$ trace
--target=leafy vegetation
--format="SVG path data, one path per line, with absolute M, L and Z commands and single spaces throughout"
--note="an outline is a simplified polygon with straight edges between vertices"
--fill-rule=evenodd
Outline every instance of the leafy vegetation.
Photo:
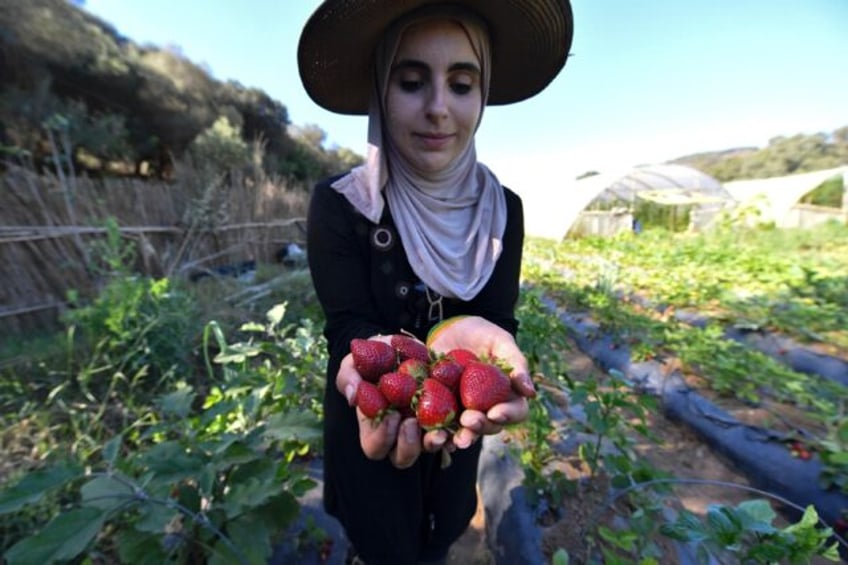
M 17 458 L 4 472 L 0 503 L 0 537 L 9 564 L 104 558 L 123 562 L 264 563 L 299 515 L 298 497 L 314 486 L 307 469 L 312 457 L 320 455 L 319 432 L 325 356 L 320 317 L 308 284 L 287 286 L 288 298 L 270 303 L 263 322 L 214 321 L 213 298 L 170 281 L 136 277 L 122 266 L 128 254 L 119 238 L 107 239 L 97 254 L 111 281 L 94 301 L 82 303 L 65 318 L 66 330 L 39 363 L 2 369 L 3 438 Z M 687 298 L 687 304 L 708 304 L 718 313 L 726 296 L 707 283 L 688 291 L 661 285 L 651 293 L 651 260 L 670 272 L 670 262 L 685 270 L 706 256 L 720 262 L 729 252 L 699 240 L 700 255 L 690 251 L 685 237 L 647 232 L 641 236 L 654 253 L 645 255 L 636 236 L 605 242 L 590 240 L 552 245 L 530 240 L 520 309 L 520 345 L 526 353 L 541 393 L 526 423 L 511 430 L 533 500 L 555 519 L 560 506 L 584 494 L 588 484 L 557 471 L 558 399 L 565 396 L 584 416 L 569 423 L 580 438 L 576 455 L 588 475 L 617 490 L 617 498 L 601 497 L 585 528 L 588 555 L 601 555 L 609 563 L 655 563 L 666 550 L 658 538 L 694 543 L 702 556 L 733 556 L 764 563 L 782 559 L 799 562 L 815 554 L 834 559 L 836 547 L 811 507 L 798 524 L 775 525 L 776 516 L 759 497 L 740 507 L 716 505 L 704 516 L 664 512 L 675 478 L 650 467 L 633 449 L 633 436 L 653 439 L 645 420 L 657 409 L 650 398 L 636 394 L 618 372 L 597 381 L 574 380 L 564 356 L 569 346 L 565 329 L 549 308 L 550 301 L 587 309 L 621 339 L 650 345 L 656 355 L 683 352 L 686 333 L 625 297 L 640 293 L 653 301 Z M 817 410 L 831 410 L 835 425 L 816 447 L 835 481 L 846 476 L 841 461 L 846 440 L 844 419 L 823 403 Z M 752 250 L 738 281 L 765 291 L 795 287 L 778 284 L 773 268 L 779 261 L 758 267 Z M 822 262 L 843 257 L 833 232 L 795 235 L 808 245 L 830 241 L 832 257 L 820 252 L 806 267 L 824 274 Z M 801 280 L 831 280 L 801 273 L 797 285 L 813 303 L 826 304 L 841 298 L 828 281 L 811 287 Z M 691 364 L 703 366 L 709 358 L 734 359 L 744 352 L 708 352 Z M 321 546 L 320 531 L 294 533 L 305 545 Z M 613 507 L 624 522 L 615 528 L 599 518 Z M 627 273 L 634 256 L 643 256 L 641 275 Z M 551 560 L 562 563 L 566 554 L 559 550 Z M 582 262 L 570 263 L 578 246 Z M 807 393 L 811 382 L 797 385 Z
M 813 506 L 802 508 L 770 493 L 732 483 L 712 483 L 723 488 L 748 490 L 752 498 L 738 505 L 711 504 L 703 516 L 685 509 L 671 510 L 675 496 L 669 487 L 710 482 L 672 476 L 657 470 L 633 449 L 635 435 L 653 439 L 645 418 L 657 409 L 650 397 L 638 394 L 618 371 L 611 371 L 606 379 L 581 381 L 571 378 L 564 353 L 567 347 L 563 326 L 557 326 L 555 313 L 545 304 L 538 288 L 525 290 L 520 311 L 523 331 L 522 347 L 530 352 L 531 367 L 545 370 L 536 374 L 540 400 L 532 405 L 529 420 L 521 427 L 515 452 L 525 471 L 525 484 L 543 527 L 561 517 L 582 541 L 569 548 L 559 547 L 549 554 L 553 564 L 594 563 L 648 564 L 679 560 L 678 550 L 690 552 L 697 562 L 782 563 L 806 563 L 815 555 L 835 562 L 841 560 L 832 528 L 823 527 Z M 571 480 L 562 472 L 562 460 L 570 456 L 551 447 L 561 440 L 556 422 L 562 420 L 556 396 L 565 393 L 569 405 L 579 407 L 582 418 L 570 413 L 570 433 L 585 432 L 576 449 L 575 458 L 584 466 L 585 475 Z M 803 514 L 797 523 L 782 526 L 772 503 L 795 508 Z M 582 498 L 590 514 L 558 513 L 572 498 Z M 552 346 L 544 356 L 535 352 L 541 342 Z M 546 278 L 536 271 L 529 278 L 536 281 Z M 685 544 L 686 549 L 668 544 L 669 539 Z M 556 283 L 544 280 L 546 289 L 556 287 Z M 838 474 L 847 477 L 844 467 Z
M 845 279 L 848 236 L 845 225 L 832 224 L 805 231 L 753 230 L 730 223 L 709 234 L 674 234 L 661 229 L 609 239 L 589 238 L 553 243 L 532 238 L 526 243 L 521 343 L 538 372 L 539 401 L 533 405 L 515 450 L 525 470 L 525 486 L 544 520 L 556 519 L 557 509 L 579 496 L 598 509 L 576 535 L 587 544 L 577 552 L 561 548 L 551 554 L 552 562 L 652 563 L 671 558 L 659 539 L 674 539 L 693 547 L 698 559 L 753 563 L 806 562 L 813 554 L 839 561 L 832 529 L 822 527 L 813 507 L 805 508 L 800 523 L 779 527 L 766 492 L 752 492 L 752 500 L 738 507 L 715 505 L 702 517 L 683 511 L 669 522 L 669 486 L 689 483 L 656 471 L 632 449 L 633 437 L 646 435 L 645 417 L 656 409 L 613 371 L 604 379 L 582 382 L 569 377 L 564 330 L 550 308 L 555 306 L 596 321 L 599 331 L 614 337 L 610 348 L 627 347 L 634 361 L 679 359 L 683 370 L 700 377 L 700 385 L 724 398 L 756 406 L 767 401 L 799 408 L 806 416 L 802 450 L 791 442 L 787 447 L 800 457 L 808 447 L 822 463 L 820 488 L 844 493 L 848 477 L 844 389 L 829 380 L 793 371 L 780 361 L 725 338 L 724 330 L 729 327 L 787 335 L 805 345 L 846 359 Z M 562 469 L 564 455 L 553 448 L 561 439 L 561 404 L 577 405 L 584 417 L 569 421 L 570 431 L 583 431 L 589 438 L 578 445 L 575 456 L 591 480 L 568 478 Z M 847 508 L 835 523 L 836 533 L 845 536 Z M 599 519 L 602 513 L 615 515 L 615 529 Z M 620 498 L 605 494 L 611 486 L 623 490 Z M 705 321 L 703 327 L 686 323 L 693 315 Z

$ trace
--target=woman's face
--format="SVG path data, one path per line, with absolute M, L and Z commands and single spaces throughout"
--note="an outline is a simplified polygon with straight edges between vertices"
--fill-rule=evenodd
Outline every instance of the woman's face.
M 430 20 L 412 26 L 404 32 L 390 71 L 386 97 L 386 123 L 388 133 L 397 150 L 419 174 L 426 175 L 440 172 L 449 166 L 469 144 L 473 136 L 480 116 L 482 100 L 480 64 L 462 27 L 455 22 L 444 20 Z

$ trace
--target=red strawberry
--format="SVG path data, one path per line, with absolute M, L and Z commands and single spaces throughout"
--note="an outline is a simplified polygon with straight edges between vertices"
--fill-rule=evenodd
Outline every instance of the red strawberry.
M 476 354 L 469 350 L 460 348 L 449 351 L 444 356 L 452 359 L 458 363 L 464 368 L 468 364 L 473 361 L 479 361 L 480 359 Z
M 380 376 L 395 369 L 396 361 L 396 355 L 394 349 L 389 344 L 373 339 L 355 339 L 351 340 L 350 348 L 356 370 L 365 381 L 376 383 Z
M 451 358 L 443 357 L 434 362 L 430 368 L 430 377 L 439 381 L 455 393 L 458 388 L 460 377 L 463 371 L 463 366 Z
M 386 373 L 380 377 L 377 387 L 391 406 L 398 408 L 409 407 L 417 389 L 417 381 L 412 375 L 398 371 Z
M 355 401 L 356 406 L 370 419 L 377 419 L 381 418 L 389 407 L 389 403 L 380 391 L 377 386 L 372 383 L 367 381 L 362 381 L 359 385 L 357 389 Z
M 429 361 L 429 351 L 425 344 L 410 336 L 402 334 L 395 334 L 391 336 L 391 345 L 398 355 L 399 360 L 403 361 L 407 359 L 418 359 L 426 363 Z
M 493 406 L 509 399 L 511 391 L 511 382 L 508 376 L 495 364 L 484 362 L 472 362 L 467 365 L 460 378 L 459 393 L 463 407 L 486 412 Z
M 426 430 L 430 430 L 444 428 L 451 424 L 457 413 L 458 408 L 455 394 L 437 380 L 428 378 L 423 381 L 420 395 L 417 400 L 416 415 L 420 426 Z
M 415 358 L 410 358 L 401 362 L 396 371 L 402 373 L 409 375 L 419 382 L 426 378 L 427 378 L 429 371 L 427 363 Z

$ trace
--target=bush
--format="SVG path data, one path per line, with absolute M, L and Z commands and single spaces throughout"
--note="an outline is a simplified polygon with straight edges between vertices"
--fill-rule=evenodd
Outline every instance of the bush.
M 217 119 L 214 124 L 204 131 L 193 140 L 189 146 L 189 152 L 198 168 L 215 171 L 220 173 L 243 167 L 249 164 L 251 159 L 251 152 L 249 146 L 242 138 L 240 129 L 231 124 L 227 117 L 222 116 Z

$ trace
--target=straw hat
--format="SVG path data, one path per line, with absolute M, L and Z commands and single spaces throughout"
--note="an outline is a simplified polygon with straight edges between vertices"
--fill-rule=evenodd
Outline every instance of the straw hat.
M 444 0 L 325 0 L 312 15 L 303 29 L 298 46 L 298 61 L 301 78 L 307 92 L 316 103 L 326 109 L 340 114 L 367 114 L 372 81 L 371 66 L 374 51 L 384 32 L 393 21 L 407 12 L 428 4 L 449 3 Z M 466 7 L 480 16 L 488 25 L 491 38 L 492 66 L 489 105 L 509 104 L 529 98 L 540 92 L 554 79 L 566 62 L 573 35 L 572 11 L 568 0 L 455 0 L 451 2 Z

